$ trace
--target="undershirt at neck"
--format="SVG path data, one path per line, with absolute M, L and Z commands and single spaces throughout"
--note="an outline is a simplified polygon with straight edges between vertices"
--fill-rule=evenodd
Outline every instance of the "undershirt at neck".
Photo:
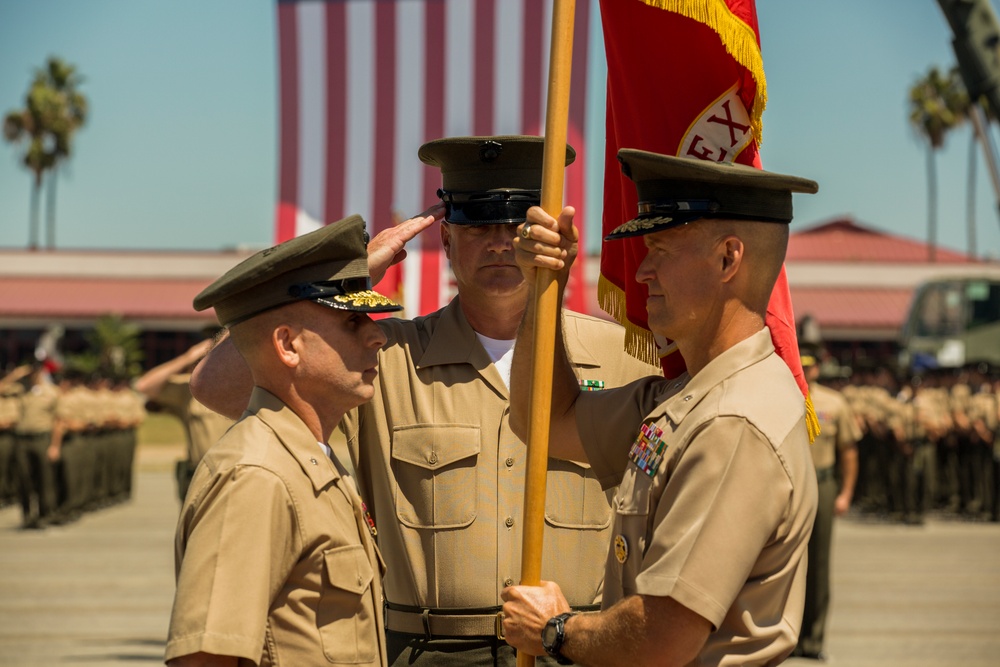
M 509 390 L 513 351 L 515 339 L 504 340 L 492 339 L 476 332 L 476 336 L 487 352 Z

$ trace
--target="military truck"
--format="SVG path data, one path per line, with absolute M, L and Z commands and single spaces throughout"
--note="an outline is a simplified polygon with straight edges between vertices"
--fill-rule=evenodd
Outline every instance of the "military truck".
M 916 372 L 934 368 L 955 368 L 981 362 L 1000 365 L 1000 277 L 968 276 L 930 280 L 920 285 L 915 293 L 901 333 L 900 366 Z

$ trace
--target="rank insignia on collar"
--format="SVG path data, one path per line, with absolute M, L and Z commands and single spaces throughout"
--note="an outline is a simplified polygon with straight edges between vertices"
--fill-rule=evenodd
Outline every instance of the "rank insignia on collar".
M 605 387 L 605 382 L 602 380 L 580 380 L 579 382 L 580 386 L 583 391 L 594 391 L 603 390 Z
M 628 556 L 628 544 L 624 535 L 618 534 L 614 540 L 614 552 L 616 558 L 620 564 L 624 564 Z
M 629 458 L 639 469 L 650 477 L 654 476 L 663 458 L 667 445 L 662 438 L 663 430 L 652 424 L 644 424 L 640 427 L 640 431 L 629 452 Z

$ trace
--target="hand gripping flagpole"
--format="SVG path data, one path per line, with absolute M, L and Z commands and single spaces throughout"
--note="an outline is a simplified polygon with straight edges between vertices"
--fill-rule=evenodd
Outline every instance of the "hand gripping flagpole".
M 521 585 L 539 585 L 541 575 L 545 497 L 556 324 L 559 309 L 557 280 L 552 270 L 537 270 L 534 302 L 528 306 L 534 308 L 533 364 L 531 377 L 529 423 L 523 513 Z M 562 211 L 575 8 L 575 0 L 553 0 L 550 58 L 542 175 L 541 208 L 555 218 Z M 535 657 L 519 651 L 517 658 L 517 667 L 532 667 L 535 663 Z

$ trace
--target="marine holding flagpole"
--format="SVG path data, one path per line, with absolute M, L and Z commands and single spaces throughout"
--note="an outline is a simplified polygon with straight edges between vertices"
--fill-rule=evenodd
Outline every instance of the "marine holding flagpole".
M 818 499 L 811 463 L 805 405 L 790 370 L 776 353 L 765 320 L 768 301 L 785 257 L 793 192 L 816 192 L 814 181 L 732 164 L 721 164 L 625 149 L 619 153 L 624 173 L 636 182 L 640 214 L 609 234 L 609 240 L 641 236 L 648 252 L 635 277 L 648 287 L 647 311 L 652 332 L 674 340 L 688 370 L 677 379 L 647 378 L 615 390 L 582 394 L 568 367 L 558 336 L 549 438 L 551 456 L 589 463 L 604 486 L 619 484 L 601 613 L 572 613 L 556 584 L 510 586 L 503 592 L 506 637 L 520 652 L 551 655 L 564 664 L 599 665 L 767 665 L 780 663 L 795 646 L 801 622 L 805 586 L 806 550 Z M 525 232 L 516 240 L 516 256 L 530 285 L 538 269 L 557 271 L 559 287 L 564 287 L 576 240 L 571 207 L 555 218 L 536 207 L 529 210 Z M 515 345 L 511 424 L 517 433 L 525 430 L 528 407 L 518 390 L 529 381 L 530 347 Z M 530 309 L 522 322 L 519 339 L 534 336 L 535 324 Z
M 658 355 L 666 374 L 594 396 L 581 395 L 563 361 L 561 335 L 557 335 L 549 434 L 552 456 L 588 462 L 606 487 L 618 485 L 602 612 L 578 615 L 565 605 L 558 585 L 516 586 L 504 590 L 504 632 L 520 653 L 548 654 L 562 664 L 709 665 L 779 664 L 794 648 L 802 616 L 806 547 L 815 512 L 816 490 L 807 452 L 816 424 L 798 359 L 783 265 L 793 192 L 816 192 L 814 181 L 759 170 L 760 119 L 766 97 L 753 2 L 678 2 L 671 0 L 601 2 L 608 62 L 608 165 L 605 178 L 605 231 L 600 292 L 602 306 L 627 327 L 630 353 L 645 357 Z M 571 207 L 557 214 L 533 207 L 516 243 L 518 260 L 530 285 L 539 271 L 556 271 L 561 289 L 577 249 Z M 526 344 L 514 347 L 512 424 L 517 432 L 537 428 L 519 389 L 533 377 Z M 540 335 L 530 309 L 517 336 L 521 341 Z

